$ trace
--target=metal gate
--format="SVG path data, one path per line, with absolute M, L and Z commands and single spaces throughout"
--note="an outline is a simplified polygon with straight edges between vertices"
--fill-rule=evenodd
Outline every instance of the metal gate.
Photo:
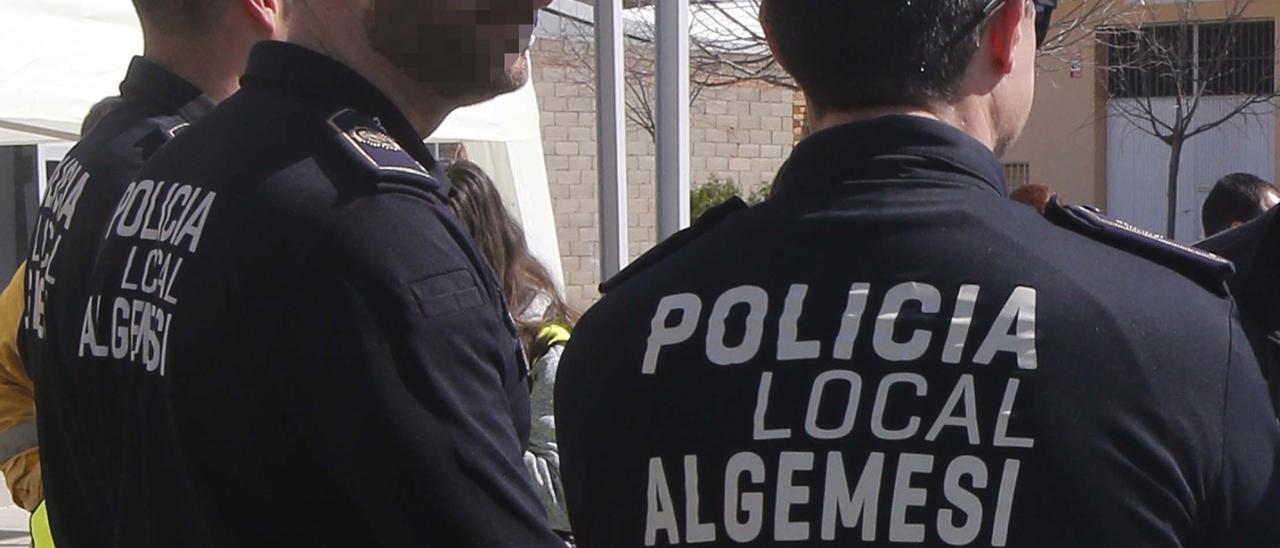
M 1268 105 L 1258 105 L 1218 127 L 1191 139 L 1184 146 L 1178 183 L 1178 214 L 1175 239 L 1181 242 L 1194 242 L 1202 237 L 1200 209 L 1206 195 L 1218 179 L 1230 173 L 1245 172 L 1275 182 L 1276 156 L 1275 140 L 1276 110 Z M 1119 115 L 1119 102 L 1132 99 L 1113 99 L 1108 103 L 1106 165 L 1108 214 L 1158 233 L 1165 233 L 1167 210 L 1167 178 L 1170 148 L 1159 140 L 1141 131 L 1134 122 Z M 1229 96 L 1203 97 L 1195 120 L 1212 121 L 1231 111 L 1239 102 L 1239 98 Z M 1157 112 L 1166 119 L 1173 119 L 1174 102 L 1172 98 L 1152 99 Z

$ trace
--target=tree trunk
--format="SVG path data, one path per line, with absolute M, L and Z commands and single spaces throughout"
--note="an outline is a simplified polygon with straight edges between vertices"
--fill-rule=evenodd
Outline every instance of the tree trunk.
M 1181 136 L 1175 136 L 1170 141 L 1169 145 L 1171 149 L 1168 168 L 1167 207 L 1167 238 L 1175 239 L 1178 209 L 1178 182 L 1180 166 L 1180 162 L 1184 141 Z

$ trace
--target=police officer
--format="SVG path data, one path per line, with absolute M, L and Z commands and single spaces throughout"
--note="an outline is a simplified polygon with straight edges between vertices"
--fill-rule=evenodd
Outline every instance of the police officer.
M 85 315 L 85 273 L 94 262 L 103 227 L 145 160 L 182 129 L 208 113 L 216 102 L 233 93 L 252 44 L 281 33 L 274 0 L 252 0 L 247 2 L 134 0 L 144 34 L 144 55 L 134 58 L 120 87 L 121 95 L 96 105 L 85 121 L 86 134 L 49 177 L 48 191 L 38 213 L 36 229 L 24 278 L 15 278 L 11 289 L 24 298 L 4 303 L 0 325 L 21 314 L 19 343 L 30 381 L 12 353 L 1 355 L 0 382 L 12 396 L 0 421 L 31 417 L 38 408 L 41 452 L 35 449 L 18 455 L 6 465 L 5 472 L 27 472 L 38 489 L 43 461 L 43 483 L 50 500 L 48 513 L 62 546 L 110 546 L 119 509 L 114 494 L 119 482 L 118 468 L 124 410 L 99 394 L 114 394 L 118 371 L 83 366 L 77 346 Z M 16 422 L 4 434 L 24 432 L 24 422 Z M 31 380 L 35 381 L 35 402 L 31 401 Z M 16 335 L 6 331 L 0 338 Z M 42 524 L 33 520 L 33 530 Z
M 606 295 L 583 319 L 563 358 L 556 401 L 565 495 L 580 545 L 617 547 L 707 544 L 871 546 L 1276 546 L 1280 541 L 1280 433 L 1223 286 L 1227 263 L 1215 256 L 1163 242 L 1086 210 L 1049 204 L 1048 218 L 1007 199 L 999 156 L 1022 130 L 1032 103 L 1037 42 L 1044 36 L 1052 3 L 1034 0 L 945 0 L 906 2 L 804 2 L 764 0 L 761 17 L 775 55 L 803 89 L 815 114 L 816 132 L 800 143 L 775 180 L 774 196 L 753 209 L 728 204 L 661 246 L 605 285 Z
M 120 510 L 111 540 L 117 546 L 560 546 L 524 472 L 521 454 L 530 429 L 526 373 L 514 329 L 493 275 L 445 204 L 449 185 L 422 141 L 452 109 L 518 88 L 529 77 L 525 51 L 537 11 L 545 2 L 513 0 L 472 4 L 440 0 L 292 1 L 283 4 L 290 42 L 263 42 L 252 50 L 239 92 L 152 157 L 109 217 L 82 309 L 79 339 L 62 351 L 79 356 L 73 365 L 110 377 L 119 394 L 98 389 L 105 384 L 76 385 L 86 399 L 124 411 L 123 438 L 105 450 L 123 457 L 123 473 L 110 501 Z
M 1201 248 L 1223 256 L 1234 263 L 1237 271 L 1228 279 L 1231 291 L 1239 308 L 1241 320 L 1268 383 L 1273 402 L 1280 417 L 1280 251 L 1280 209 L 1273 207 L 1259 217 L 1236 228 L 1230 228 L 1196 245 Z

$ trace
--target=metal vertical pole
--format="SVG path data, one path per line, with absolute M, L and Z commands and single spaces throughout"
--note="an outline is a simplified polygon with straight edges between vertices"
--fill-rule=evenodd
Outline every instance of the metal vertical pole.
M 624 83 L 622 0 L 600 0 L 595 7 L 595 35 L 597 70 L 597 158 L 600 235 L 600 257 L 601 281 L 607 280 L 620 271 L 628 261 L 626 167 L 626 137 Z
M 690 23 L 689 0 L 663 0 L 656 3 L 657 51 L 657 84 L 658 90 L 657 113 L 657 215 L 658 239 L 665 239 L 688 225 L 690 213 L 689 195 L 690 187 L 690 46 L 689 39 Z

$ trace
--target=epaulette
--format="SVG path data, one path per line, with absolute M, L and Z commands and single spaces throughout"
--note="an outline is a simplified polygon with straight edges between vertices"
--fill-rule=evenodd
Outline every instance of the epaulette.
M 1174 242 L 1152 232 L 1119 220 L 1108 218 L 1086 207 L 1060 204 L 1055 195 L 1045 207 L 1045 217 L 1051 222 L 1100 242 L 1139 256 L 1183 274 L 1212 292 L 1224 296 L 1228 293 L 1226 281 L 1235 271 L 1231 262 L 1217 255 Z
M 134 146 L 141 147 L 144 157 L 149 157 L 179 134 L 191 125 L 179 115 L 154 117 L 147 121 L 148 126 L 144 133 L 139 133 Z
M 181 132 L 190 127 L 190 123 L 178 117 L 174 117 L 163 121 L 161 129 L 167 140 L 174 138 Z
M 162 118 L 158 120 L 159 127 L 163 135 L 165 142 L 174 138 L 180 133 L 190 127 L 192 122 L 201 118 L 214 108 L 214 103 L 206 96 L 202 95 L 193 99 L 184 105 L 178 108 L 175 115 Z
M 599 289 L 602 294 L 613 290 L 640 273 L 655 265 L 704 234 L 730 216 L 749 207 L 741 198 L 735 196 L 722 203 L 707 210 L 689 227 L 680 231 L 658 244 L 611 278 L 600 284 Z
M 395 180 L 425 186 L 430 190 L 440 194 L 447 194 L 448 185 L 437 179 L 384 131 L 376 120 L 351 109 L 345 109 L 334 114 L 328 119 L 328 123 L 343 146 L 363 168 L 382 180 Z

